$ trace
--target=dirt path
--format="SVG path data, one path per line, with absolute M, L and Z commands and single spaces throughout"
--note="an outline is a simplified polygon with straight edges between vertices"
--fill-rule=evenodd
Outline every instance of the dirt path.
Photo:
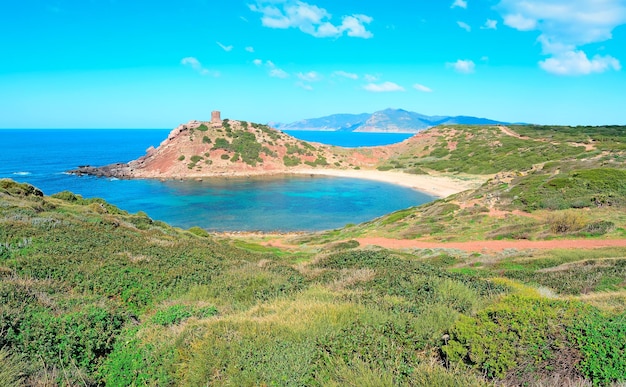
M 425 249 L 440 248 L 457 249 L 474 252 L 489 251 L 501 251 L 507 249 L 516 249 L 520 250 L 533 249 L 589 249 L 607 247 L 626 247 L 626 239 L 603 240 L 593 239 L 557 240 L 535 241 L 520 240 L 518 241 L 499 241 L 495 240 L 489 241 L 449 242 L 430 242 L 411 240 L 403 240 L 387 238 L 357 238 L 356 240 L 363 246 L 374 245 L 386 248 L 395 249 L 408 248 Z

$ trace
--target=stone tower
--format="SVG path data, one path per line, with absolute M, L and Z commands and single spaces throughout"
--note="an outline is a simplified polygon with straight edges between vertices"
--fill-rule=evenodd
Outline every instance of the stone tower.
M 211 116 L 211 123 L 214 124 L 221 124 L 222 120 L 221 121 L 221 116 L 220 111 L 212 111 Z

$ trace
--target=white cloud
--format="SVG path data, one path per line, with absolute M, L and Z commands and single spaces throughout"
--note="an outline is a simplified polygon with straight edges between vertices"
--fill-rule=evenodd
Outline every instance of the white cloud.
M 457 21 L 458 26 L 468 32 L 472 31 L 471 30 L 471 26 L 470 26 L 466 23 L 461 21 Z
M 182 59 L 180 63 L 183 65 L 188 66 L 202 75 L 209 75 L 217 77 L 221 74 L 219 72 L 210 70 L 203 67 L 201 63 L 197 58 L 193 57 L 186 57 Z
M 318 81 L 322 78 L 320 74 L 314 71 L 309 71 L 311 72 L 303 73 L 298 73 L 297 76 L 300 79 L 307 82 L 313 82 Z
M 622 68 L 618 60 L 609 55 L 605 56 L 596 55 L 590 61 L 584 52 L 579 51 L 570 51 L 558 54 L 543 61 L 538 62 L 541 68 L 548 72 L 559 75 L 585 75 L 593 73 L 600 73 L 612 69 L 618 71 Z
M 284 79 L 290 77 L 290 74 L 283 70 L 277 67 L 271 60 L 267 60 L 266 62 L 265 60 L 265 66 L 268 70 L 268 75 L 271 77 Z M 255 59 L 251 62 L 255 65 L 259 67 L 263 66 L 263 60 L 259 59 Z
M 395 83 L 391 82 L 385 82 L 377 84 L 373 83 L 366 84 L 363 88 L 368 91 L 373 92 L 389 92 L 404 91 L 405 89 L 399 85 Z
M 253 53 L 255 52 L 253 47 L 251 46 L 247 46 L 246 48 L 245 46 L 245 51 L 250 52 L 248 53 Z
M 446 67 L 451 68 L 452 68 L 457 72 L 467 74 L 473 73 L 475 70 L 475 64 L 473 61 L 469 60 L 460 60 L 460 59 L 455 62 L 452 62 L 446 63 Z
M 452 8 L 456 7 L 465 8 L 463 9 L 467 8 L 467 0 L 455 0 L 451 7 Z
M 626 1 L 622 0 L 501 0 L 496 9 L 502 14 L 505 25 L 521 31 L 539 31 L 541 35 L 537 39 L 542 46 L 543 54 L 551 56 L 545 60 L 540 62 L 540 67 L 552 73 L 572 75 L 617 70 L 621 68 L 617 59 L 610 56 L 595 56 L 590 61 L 586 53 L 578 48 L 583 45 L 605 41 L 611 39 L 613 29 L 626 23 Z
M 527 31 L 535 29 L 537 25 L 537 20 L 532 19 L 524 16 L 518 13 L 516 14 L 504 15 L 504 24 L 511 27 L 521 31 Z
M 305 33 L 317 37 L 340 37 L 345 33 L 349 37 L 369 38 L 374 37 L 372 33 L 366 29 L 365 24 L 371 23 L 373 19 L 369 16 L 361 14 L 346 15 L 341 17 L 341 24 L 333 24 L 330 20 L 333 16 L 323 8 L 300 1 L 292 0 L 257 0 L 257 4 L 253 4 L 249 5 L 250 10 L 262 14 L 261 21 L 263 26 L 281 29 L 296 28 Z
M 429 93 L 433 91 L 432 89 L 424 85 L 420 84 L 414 84 L 413 86 L 416 90 Z
M 365 76 L 364 77 L 367 82 L 374 82 L 378 80 L 379 78 L 378 76 L 370 74 L 365 74 Z
M 270 70 L 269 75 L 272 77 L 284 79 L 289 77 L 289 74 L 283 70 L 278 68 L 274 68 Z
M 337 71 L 333 72 L 333 75 L 342 77 L 355 80 L 358 79 L 358 75 L 354 73 L 351 73 L 343 71 Z
M 216 42 L 218 46 L 220 46 L 224 51 L 228 52 L 232 51 L 233 47 L 232 45 L 228 45 L 228 46 L 223 44 L 219 42 Z
M 480 29 L 497 29 L 497 20 L 487 19 L 484 25 L 480 27 L 482 28 Z

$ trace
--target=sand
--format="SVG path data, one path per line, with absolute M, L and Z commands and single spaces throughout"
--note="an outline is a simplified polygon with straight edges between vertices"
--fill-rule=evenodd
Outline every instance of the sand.
M 302 169 L 290 171 L 293 173 L 298 174 L 319 175 L 363 179 L 379 181 L 407 187 L 441 198 L 467 190 L 478 187 L 484 183 L 488 177 L 457 178 L 446 176 L 417 175 L 394 171 L 360 170 L 320 169 Z

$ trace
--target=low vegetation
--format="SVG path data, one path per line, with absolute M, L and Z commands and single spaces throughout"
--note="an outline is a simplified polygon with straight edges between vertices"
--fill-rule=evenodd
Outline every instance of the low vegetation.
M 292 252 L 212 235 L 197 227 L 185 231 L 152 220 L 144 214 L 130 214 L 105 202 L 64 192 L 48 197 L 32 186 L 2 179 L 0 187 L 0 379 L 3 385 L 466 385 L 507 384 L 545 385 L 555 381 L 604 385 L 626 381 L 626 279 L 624 249 L 546 251 L 541 254 L 520 252 L 489 256 L 451 251 L 394 251 L 362 247 L 355 239 Z M 425 206 L 432 216 L 444 219 L 463 209 L 447 201 Z M 415 210 L 405 210 L 389 215 L 387 226 L 409 219 Z

